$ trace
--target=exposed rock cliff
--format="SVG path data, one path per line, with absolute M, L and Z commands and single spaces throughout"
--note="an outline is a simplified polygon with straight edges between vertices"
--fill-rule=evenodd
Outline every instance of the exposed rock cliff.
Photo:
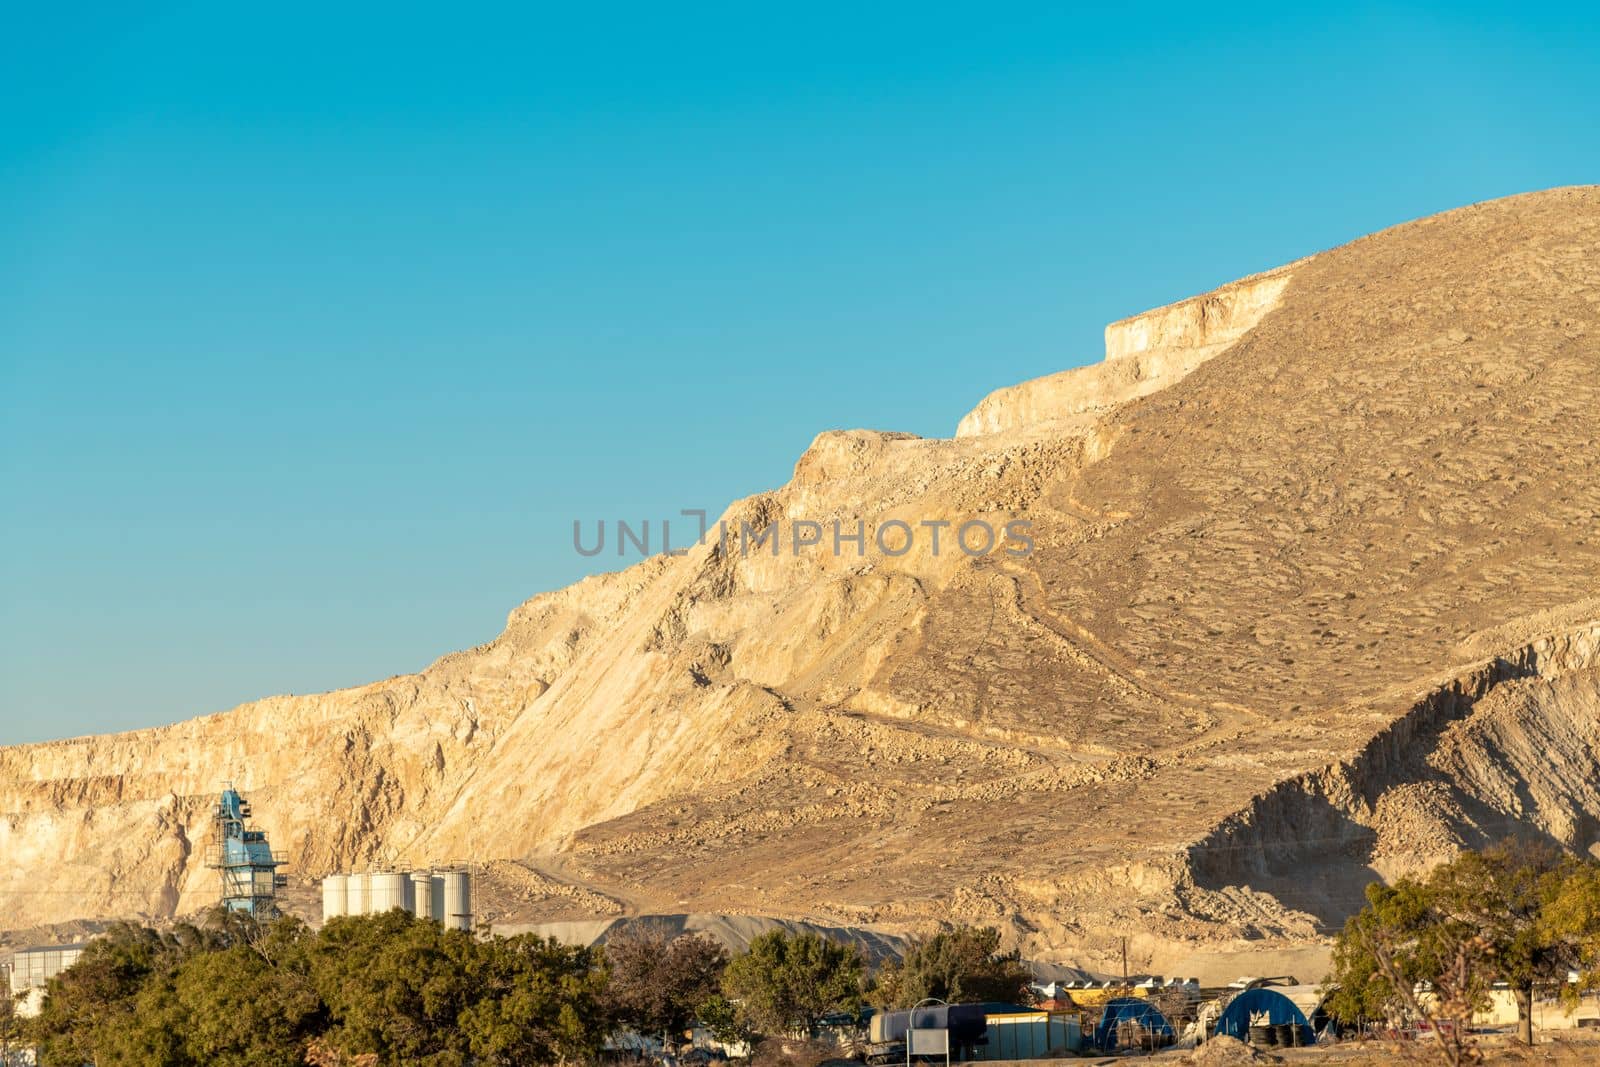
M 636 913 L 732 913 L 907 931 L 949 917 L 999 923 L 1034 956 L 1095 964 L 1126 933 L 1146 961 L 1226 939 L 1304 941 L 1340 915 L 1362 879 L 1512 830 L 1591 850 L 1597 841 L 1595 583 L 1600 563 L 1600 191 L 1581 187 L 1497 201 L 1418 221 L 1107 328 L 1106 362 L 999 391 L 982 402 L 948 441 L 862 431 L 820 434 L 783 488 L 733 503 L 724 517 L 733 529 L 779 523 L 780 553 L 708 543 L 528 601 L 496 640 L 409 676 L 318 697 L 279 697 L 160 730 L 0 749 L 0 913 L 11 926 L 117 914 L 161 915 L 202 905 L 214 888 L 195 851 L 210 797 L 223 779 L 237 781 L 300 876 L 374 862 L 494 859 L 518 922 Z M 1032 525 L 970 556 L 951 537 L 970 520 Z M 798 522 L 819 523 L 824 542 L 794 552 L 789 538 Z M 873 536 L 898 520 L 917 532 L 909 548 Z M 833 552 L 834 521 L 867 534 Z M 950 522 L 936 554 L 923 523 Z
M 1006 387 L 991 394 L 960 422 L 956 435 L 961 437 L 1037 427 L 1047 428 L 1061 420 L 1101 413 L 1175 383 L 1207 360 L 1231 347 L 1276 306 L 1292 278 L 1292 265 L 1235 282 L 1215 291 L 1107 325 L 1105 332 L 1105 362 Z

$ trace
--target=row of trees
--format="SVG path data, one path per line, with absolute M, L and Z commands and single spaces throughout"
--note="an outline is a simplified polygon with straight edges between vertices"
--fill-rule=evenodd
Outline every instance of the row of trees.
M 870 978 L 858 947 L 811 934 L 790 935 L 775 930 L 753 940 L 747 951 L 731 959 L 719 945 L 702 936 L 671 936 L 657 928 L 630 928 L 606 944 L 614 1009 L 620 1021 L 645 1034 L 679 1033 L 697 1019 L 725 1041 L 738 1041 L 756 1034 L 810 1035 L 829 1015 L 858 1013 L 867 1003 L 879 1008 L 907 1007 L 931 996 L 949 1002 L 1031 1002 L 1031 974 L 1017 952 L 1002 952 L 997 929 L 962 926 L 913 943 L 901 959 L 884 962 Z
M 1569 1001 L 1600 985 L 1600 866 L 1546 848 L 1508 844 L 1477 852 L 1466 852 L 1422 878 L 1368 886 L 1366 907 L 1347 922 L 1335 945 L 1329 1011 L 1341 1020 L 1428 1020 L 1443 1058 L 1452 1064 L 1470 1061 L 1475 1054 L 1467 1037 L 1473 1015 L 1487 1007 L 1494 983 L 1506 983 L 1516 996 L 1521 1040 L 1531 1043 L 1534 994 L 1539 986 L 1558 991 Z
M 609 1034 L 625 1029 L 670 1040 L 699 1020 L 726 1042 L 814 1033 L 827 1015 L 857 1012 L 865 1003 L 906 1004 L 925 997 L 1017 1000 L 1027 996 L 1027 973 L 1015 955 L 999 954 L 996 931 L 962 928 L 926 940 L 872 979 L 858 947 L 807 933 L 768 932 L 735 957 L 712 939 L 645 926 L 623 929 L 601 949 L 572 946 L 530 935 L 481 939 L 397 912 L 334 919 L 317 932 L 291 917 L 260 926 L 241 916 L 219 913 L 203 926 L 183 925 L 164 931 L 123 923 L 94 941 L 75 965 L 52 980 L 40 1015 L 27 1023 L 25 1037 L 38 1046 L 41 1067 L 138 1065 L 142 1067 L 254 1067 L 261 1064 L 378 1065 L 540 1064 L 592 1060 Z
M 318 933 L 292 918 L 261 926 L 231 914 L 206 927 L 183 925 L 164 932 L 125 923 L 92 943 L 76 964 L 51 981 L 41 1013 L 25 1027 L 44 1067 L 159 1065 L 363 1064 L 541 1064 L 582 1057 L 598 1047 L 604 1033 L 604 973 L 591 951 L 530 936 L 481 940 L 397 913 L 331 921 Z

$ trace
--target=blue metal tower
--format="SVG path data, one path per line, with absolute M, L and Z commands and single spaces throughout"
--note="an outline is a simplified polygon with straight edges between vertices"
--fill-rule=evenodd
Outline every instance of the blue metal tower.
M 250 805 L 229 783 L 221 794 L 214 813 L 212 837 L 208 851 L 207 867 L 220 870 L 222 877 L 222 906 L 228 910 L 248 913 L 258 919 L 267 920 L 278 914 L 274 892 L 287 884 L 286 877 L 275 873 L 285 860 L 272 852 L 264 832 L 246 825 L 251 813 Z

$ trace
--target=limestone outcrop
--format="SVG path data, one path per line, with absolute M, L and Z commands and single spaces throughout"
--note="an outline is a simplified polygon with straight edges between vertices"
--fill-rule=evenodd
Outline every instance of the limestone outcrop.
M 1105 359 L 1101 363 L 1062 372 L 1001 389 L 987 396 L 958 426 L 957 437 L 1049 427 L 1063 420 L 1083 420 L 1175 383 L 1209 359 L 1232 347 L 1278 304 L 1292 277 L 1292 265 L 1232 283 L 1215 291 L 1112 323 L 1105 328 Z
M 756 529 L 944 524 L 944 541 L 768 549 L 717 540 L 537 596 L 513 611 L 500 637 L 410 675 L 321 696 L 277 697 L 161 729 L 0 749 L 0 924 L 12 928 L 121 915 L 165 916 L 203 906 L 215 891 L 196 849 L 212 794 L 227 779 L 245 790 L 299 880 L 350 867 L 476 859 L 485 864 L 487 917 L 521 925 L 652 914 L 737 915 L 905 934 L 953 918 L 998 924 L 1034 958 L 1104 966 L 1126 934 L 1139 967 L 1233 945 L 1314 944 L 1363 882 L 1502 834 L 1525 834 L 1588 852 L 1598 842 L 1596 628 L 1600 611 L 1600 189 L 1584 186 L 1489 202 L 1413 222 L 1108 328 L 1105 362 L 992 393 L 948 440 L 860 430 L 819 434 L 785 486 L 732 503 L 722 519 Z M 1005 532 L 983 553 L 955 549 L 951 533 L 973 520 Z

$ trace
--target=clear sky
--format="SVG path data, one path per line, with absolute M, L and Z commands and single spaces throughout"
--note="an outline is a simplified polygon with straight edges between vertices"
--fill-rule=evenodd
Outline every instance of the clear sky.
M 895 5 L 217 5 L 26 5 L 9 13 L 0 59 L 0 743 L 165 723 L 277 692 L 313 692 L 422 668 L 439 654 L 492 638 L 517 602 L 603 566 L 572 551 L 572 519 L 657 517 L 778 486 L 819 429 L 865 426 L 943 436 L 990 389 L 1100 358 L 1103 323 L 1422 214 L 1524 190 L 1600 180 L 1600 33 L 1590 5 L 1488 8 L 1240 6 L 941 5 Z

